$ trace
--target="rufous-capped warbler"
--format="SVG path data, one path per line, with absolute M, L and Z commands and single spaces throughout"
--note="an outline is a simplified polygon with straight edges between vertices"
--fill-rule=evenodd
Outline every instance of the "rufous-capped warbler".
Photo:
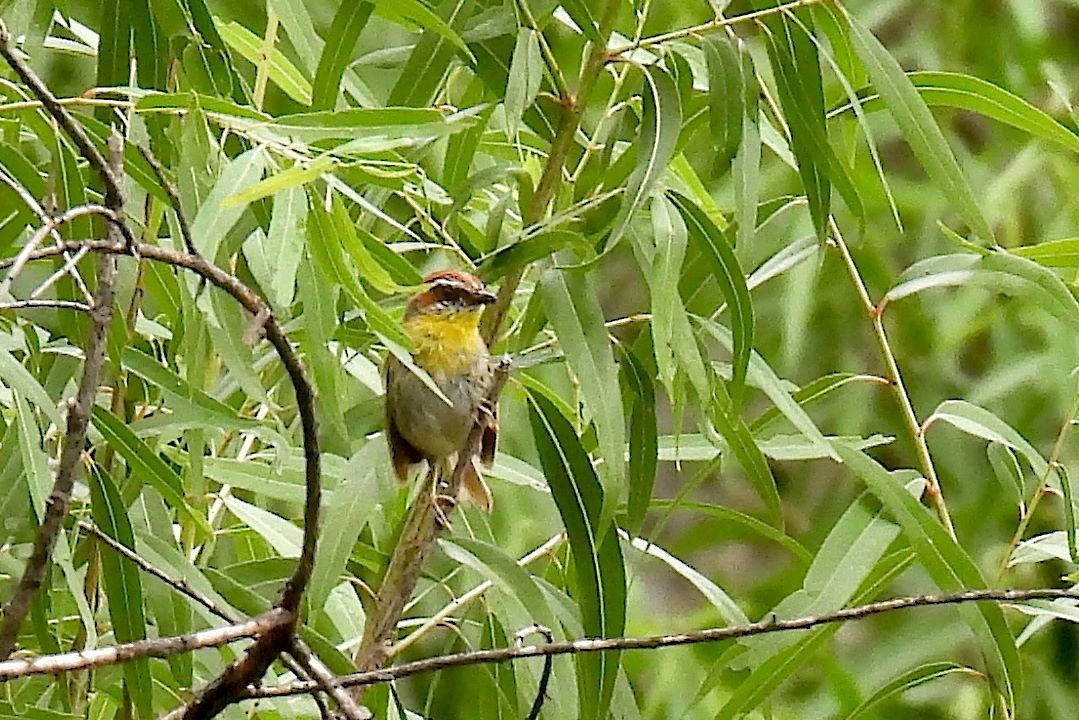
M 496 299 L 476 276 L 457 270 L 443 270 L 423 278 L 428 288 L 409 299 L 402 326 L 414 345 L 413 356 L 416 364 L 427 372 L 452 405 L 436 395 L 417 375 L 391 355 L 387 361 L 385 371 L 385 429 L 394 470 L 399 482 L 407 481 L 412 467 L 422 461 L 442 477 L 453 471 L 456 458 L 480 412 L 485 425 L 480 448 L 480 459 L 486 465 L 493 463 L 497 434 L 495 409 L 481 407 L 492 380 L 492 364 L 488 348 L 479 332 L 479 322 L 483 307 Z M 461 497 L 490 512 L 492 504 L 491 492 L 480 475 L 473 459 L 462 481 Z

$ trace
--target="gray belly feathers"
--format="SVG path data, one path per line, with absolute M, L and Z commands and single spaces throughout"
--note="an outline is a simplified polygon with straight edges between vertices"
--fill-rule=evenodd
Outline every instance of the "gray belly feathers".
M 428 458 L 442 458 L 458 451 L 463 444 L 471 427 L 475 409 L 483 398 L 490 381 L 490 368 L 488 358 L 483 356 L 469 372 L 451 376 L 431 372 L 431 377 L 453 405 L 448 405 L 434 394 L 420 379 L 403 366 L 398 366 L 395 370 L 399 378 L 392 407 L 396 426 L 404 439 Z M 422 398 L 422 401 L 405 402 L 404 398 Z

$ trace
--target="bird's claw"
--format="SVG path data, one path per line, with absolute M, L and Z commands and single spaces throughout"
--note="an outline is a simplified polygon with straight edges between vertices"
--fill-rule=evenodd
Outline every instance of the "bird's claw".
M 443 529 L 451 529 L 451 523 L 448 512 L 457 506 L 457 499 L 447 494 L 435 493 L 432 499 L 432 505 L 436 520 Z

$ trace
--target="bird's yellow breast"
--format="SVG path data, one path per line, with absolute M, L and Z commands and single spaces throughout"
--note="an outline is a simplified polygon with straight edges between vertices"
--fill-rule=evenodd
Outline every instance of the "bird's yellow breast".
M 415 346 L 414 356 L 417 363 L 431 374 L 456 374 L 473 366 L 477 356 L 486 351 L 486 346 L 478 330 L 480 310 L 449 314 L 431 315 L 420 314 L 405 320 L 403 327 Z

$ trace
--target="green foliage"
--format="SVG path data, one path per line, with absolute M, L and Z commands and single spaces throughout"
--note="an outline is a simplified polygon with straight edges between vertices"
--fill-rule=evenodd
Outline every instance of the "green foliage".
M 492 515 L 458 508 L 398 627 L 396 661 L 511 643 L 517 630 L 539 622 L 560 639 L 664 633 L 830 611 L 891 596 L 967 588 L 1059 585 L 1079 577 L 1074 496 L 1079 243 L 1079 116 L 1073 106 L 1079 13 L 1074 1 L 908 3 L 901 0 L 684 2 L 428 0 L 131 0 L 0 3 L 0 16 L 34 68 L 103 150 L 110 123 L 125 128 L 125 215 L 141 241 L 183 251 L 186 222 L 199 252 L 265 297 L 314 382 L 322 448 L 323 528 L 300 633 L 334 672 L 345 673 L 397 537 L 414 489 L 394 483 L 383 441 L 381 361 L 390 353 L 416 371 L 400 321 L 406 298 L 433 269 L 459 267 L 515 291 L 492 350 L 512 353 L 517 369 L 502 399 Z M 116 315 L 71 513 L 237 616 L 268 610 L 300 555 L 304 496 L 303 447 L 293 385 L 256 323 L 221 291 L 174 267 L 121 256 Z M 982 603 L 955 612 L 911 610 L 864 621 L 680 649 L 557 657 L 542 718 L 1072 718 L 1078 698 L 1068 646 L 1079 618 L 1074 603 L 1037 601 L 1014 608 Z M 90 324 L 70 303 L 88 303 L 96 258 L 71 253 L 27 262 L 0 290 L 0 599 L 11 597 L 42 519 Z M 68 521 L 18 645 L 40 655 L 202 630 L 222 621 Z M 6 66 L 0 68 L 0 255 L 16 257 L 50 213 L 104 200 L 95 171 Z M 101 669 L 88 676 L 25 678 L 4 684 L 0 717 L 155 717 L 216 676 L 240 651 L 231 647 Z M 402 708 L 421 717 L 525 717 L 539 687 L 540 661 L 532 660 L 415 676 L 396 684 Z M 318 718 L 318 708 L 305 697 L 231 707 L 227 717 Z M 104 223 L 80 216 L 41 242 L 102 238 Z M 151 149 L 182 201 L 178 218 L 162 180 L 138 148 Z M 399 712 L 387 692 L 367 695 L 377 718 Z M 453 599 L 484 583 L 482 590 L 429 623 Z M 264 684 L 293 678 L 276 664 Z

